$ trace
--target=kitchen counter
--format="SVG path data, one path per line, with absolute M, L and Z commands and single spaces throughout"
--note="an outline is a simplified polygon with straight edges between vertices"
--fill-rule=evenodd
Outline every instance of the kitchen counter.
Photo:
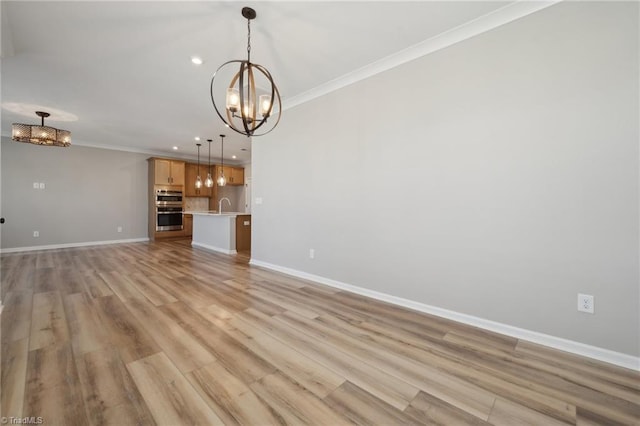
M 185 211 L 185 214 L 193 214 L 193 227 L 192 246 L 223 253 L 228 254 L 236 254 L 236 216 L 243 215 L 251 216 L 241 212 L 222 212 L 221 214 L 211 211 Z
M 185 211 L 184 214 L 198 215 L 207 216 L 230 216 L 235 217 L 239 215 L 246 215 L 246 213 L 238 212 L 225 212 L 219 213 L 216 211 Z

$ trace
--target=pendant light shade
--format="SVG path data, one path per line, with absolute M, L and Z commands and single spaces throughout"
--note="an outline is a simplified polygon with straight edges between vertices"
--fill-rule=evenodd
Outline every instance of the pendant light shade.
M 221 164 L 219 177 L 217 178 L 217 182 L 218 186 L 225 186 L 226 184 L 226 179 L 224 175 L 224 139 L 225 135 L 221 133 L 220 138 L 221 136 Z
M 50 116 L 49 112 L 36 111 L 36 115 L 41 117 L 41 125 L 33 125 L 17 123 L 12 123 L 12 139 L 15 141 L 35 144 L 40 145 L 67 147 L 71 145 L 71 133 L 66 130 L 62 130 L 44 125 L 44 119 Z
M 201 144 L 199 143 L 197 143 L 198 157 L 198 162 L 197 177 L 195 183 L 195 187 L 196 189 L 200 189 L 202 186 L 202 181 L 200 175 L 200 148 Z
M 257 17 L 255 10 L 249 7 L 242 8 L 242 14 L 247 20 L 248 33 L 247 38 L 247 60 L 233 60 L 226 62 L 220 66 L 212 77 L 210 91 L 213 105 L 218 115 L 227 126 L 233 130 L 246 136 L 259 136 L 268 133 L 276 127 L 280 120 L 282 108 L 279 91 L 269 71 L 261 65 L 251 62 L 251 31 L 250 22 Z M 222 74 L 227 73 L 235 66 L 236 71 L 224 92 L 215 90 L 216 76 L 220 79 Z M 226 97 L 222 104 L 222 96 Z M 218 104 L 215 100 L 219 96 Z
M 212 188 L 214 183 L 211 175 L 211 147 L 212 139 L 208 139 L 208 172 L 207 177 L 205 181 L 205 186 L 208 188 Z

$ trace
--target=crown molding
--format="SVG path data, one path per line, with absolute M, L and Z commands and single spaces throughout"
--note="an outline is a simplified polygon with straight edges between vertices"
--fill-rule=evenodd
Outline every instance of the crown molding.
M 363 67 L 302 93 L 283 100 L 283 110 L 289 109 L 383 72 L 426 55 L 430 54 L 460 42 L 471 38 L 516 20 L 561 2 L 563 0 L 542 0 L 538 1 L 518 0 L 494 11 L 463 24 Z

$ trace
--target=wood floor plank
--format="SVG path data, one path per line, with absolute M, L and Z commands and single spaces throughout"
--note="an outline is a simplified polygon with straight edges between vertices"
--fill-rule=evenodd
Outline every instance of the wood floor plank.
M 60 344 L 69 340 L 69 335 L 62 300 L 59 291 L 54 291 L 43 293 L 36 293 L 33 297 L 33 312 L 31 321 L 30 342 L 30 350 L 42 348 L 52 345 Z
M 517 353 L 529 356 L 554 369 L 571 370 L 576 372 L 581 375 L 587 375 L 594 377 L 603 382 L 624 387 L 636 391 L 640 391 L 640 371 L 636 371 L 619 367 L 597 360 L 584 357 L 566 352 L 556 350 L 537 344 L 520 340 L 517 345 L 516 350 Z
M 105 281 L 100 276 L 95 270 L 92 269 L 82 274 L 83 284 L 85 288 L 85 292 L 93 298 L 103 297 L 113 295 L 112 291 Z
M 119 271 L 99 272 L 100 278 L 107 284 L 112 292 L 123 302 L 134 299 L 144 299 L 145 297 L 136 287 L 129 278 Z
M 2 342 L 11 342 L 24 339 L 29 337 L 31 326 L 31 321 L 33 306 L 33 291 L 12 291 L 7 293 L 3 301 L 5 305 L 2 312 L 2 322 L 1 326 L 2 334 Z
M 34 276 L 36 260 L 32 255 L 18 253 L 3 257 L 1 268 L 2 272 L 0 275 L 1 291 L 1 296 L 2 300 L 6 300 L 7 292 L 21 292 L 28 291 L 32 292 L 34 288 Z
M 152 416 L 138 389 L 133 381 L 116 348 L 108 347 L 103 350 L 87 353 L 75 357 L 81 387 L 85 402 L 88 417 L 92 425 L 151 425 L 155 424 Z
M 291 311 L 310 319 L 318 317 L 319 313 L 311 309 L 306 305 L 292 301 L 289 299 L 261 289 L 257 286 L 251 286 L 242 290 L 252 297 L 257 297 L 280 307 L 281 308 L 279 312 L 274 312 L 271 314 L 281 313 L 285 311 Z M 230 280 L 225 283 L 234 281 Z
M 185 375 L 202 398 L 218 415 L 226 425 L 256 425 L 263 424 L 268 425 L 285 424 L 284 419 L 277 414 L 269 405 L 255 395 L 253 391 L 220 363 L 215 362 Z
M 142 325 L 137 319 L 133 317 L 121 301 L 115 295 L 96 299 L 97 313 L 108 337 L 109 343 L 118 349 L 125 364 L 161 351 L 160 347 L 157 344 L 148 334 Z
M 409 354 L 398 353 L 373 341 L 369 338 L 363 338 L 356 333 L 345 333 L 345 329 L 332 327 L 319 320 L 309 320 L 292 313 L 288 312 L 284 314 L 276 316 L 275 319 L 312 336 L 330 342 L 337 348 L 353 357 L 393 376 L 397 377 L 421 390 L 428 392 L 482 419 L 487 419 L 495 400 L 495 395 L 464 380 L 426 364 L 415 362 Z M 346 323 L 343 327 L 349 327 Z
M 135 286 L 137 290 L 141 293 L 156 306 L 164 304 L 179 301 L 174 296 L 156 284 L 153 276 L 149 276 L 139 273 L 134 273 L 129 276 L 131 281 Z
M 137 299 L 130 299 L 126 304 L 127 308 L 139 321 L 148 333 L 163 350 L 163 351 L 171 360 L 181 372 L 188 372 L 215 361 L 216 359 L 211 353 L 184 329 L 156 307 L 149 302 Z
M 97 312 L 97 306 L 89 297 L 86 293 L 76 293 L 64 297 L 64 302 L 65 312 L 70 333 L 73 351 L 77 356 L 85 353 L 104 349 L 109 345 L 107 334 L 101 324 Z
M 466 425 L 475 426 L 490 425 L 491 423 L 487 422 L 460 409 L 446 402 L 424 392 L 420 392 L 407 408 L 403 411 L 409 416 L 418 424 L 441 425 L 445 426 L 450 425 Z
M 159 425 L 168 425 L 172 426 L 184 424 L 203 425 L 224 425 L 223 421 L 205 402 L 165 354 L 161 352 L 127 364 L 127 368 L 131 374 L 155 421 Z
M 62 268 L 57 268 L 56 273 L 57 273 L 56 280 L 56 290 L 60 292 L 61 295 L 76 294 L 85 291 L 84 281 L 81 273 L 67 266 L 67 267 Z M 64 263 L 65 266 L 69 263 Z
M 398 409 L 403 410 L 415 396 L 419 392 L 417 388 L 359 360 L 318 339 L 292 328 L 288 327 L 283 323 L 249 308 L 245 313 L 239 314 L 239 318 L 267 332 L 277 339 L 290 346 L 341 376 L 364 389 Z M 231 320 L 234 325 L 236 320 Z
M 233 326 L 224 329 L 227 333 L 256 353 L 260 353 L 261 357 L 276 367 L 284 374 L 320 398 L 325 397 L 345 381 L 344 377 L 337 374 L 289 346 L 283 343 L 247 322 L 238 319 L 233 322 Z
M 250 383 L 276 371 L 276 368 L 241 343 L 228 335 L 222 330 L 180 302 L 163 305 L 160 309 L 170 317 L 213 354 L 218 361 L 245 383 Z
M 453 345 L 446 341 L 418 335 L 414 333 L 380 324 L 373 326 L 369 323 L 356 323 L 356 331 L 350 334 L 366 332 L 367 339 L 371 339 L 377 344 L 411 358 L 428 368 L 436 369 L 430 377 L 439 378 L 433 385 L 450 381 L 444 373 L 458 377 L 453 383 L 457 383 L 461 380 L 486 390 L 488 394 L 501 395 L 531 406 L 556 418 L 570 422 L 575 421 L 575 406 L 562 399 L 531 390 L 528 381 L 524 381 L 510 375 L 501 373 L 499 369 L 503 362 L 505 355 L 487 363 L 477 352 Z M 423 388 L 426 392 L 430 392 L 440 398 L 455 404 L 456 392 L 448 396 L 447 385 L 440 389 Z M 348 327 L 344 325 L 344 319 L 339 318 L 321 317 L 317 321 L 325 321 L 342 328 Z M 490 408 L 488 401 L 482 406 L 484 415 L 488 415 Z
M 489 422 L 496 426 L 537 425 L 560 426 L 567 425 L 567 423 L 562 422 L 538 412 L 525 407 L 521 405 L 504 399 L 498 398 L 496 402 L 489 418 Z
M 27 368 L 27 376 L 23 416 L 40 417 L 48 424 L 61 425 L 82 425 L 89 424 L 85 410 L 84 401 L 74 361 L 70 342 L 66 342 L 33 350 L 29 352 Z
M 321 400 L 301 386 L 290 380 L 277 371 L 251 384 L 250 388 L 271 406 L 287 424 L 328 425 L 333 426 L 353 424 L 350 420 L 330 408 Z
M 28 355 L 28 338 L 7 342 L 2 355 L 1 381 L 3 390 L 1 394 L 1 399 L 2 415 L 6 417 L 14 417 L 18 418 L 22 417 L 23 411 L 23 404 L 25 392 L 26 378 Z
M 416 423 L 416 419 L 409 416 L 403 412 L 379 399 L 355 385 L 349 382 L 344 382 L 340 387 L 324 398 L 324 402 L 335 411 L 356 424 L 372 424 L 388 425 L 411 424 Z

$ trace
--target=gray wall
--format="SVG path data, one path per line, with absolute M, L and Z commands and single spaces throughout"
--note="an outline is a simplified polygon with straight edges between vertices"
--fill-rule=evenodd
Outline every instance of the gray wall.
M 253 259 L 466 314 L 632 355 L 639 355 L 639 302 L 638 3 L 565 2 L 286 111 L 278 128 L 253 145 L 253 196 L 264 200 L 253 208 Z M 576 309 L 578 291 L 595 295 L 595 315 L 579 313 Z M 309 248 L 315 248 L 315 259 L 309 259 Z
M 107 150 L 73 145 L 69 148 L 45 147 L 15 142 L 3 136 L 2 141 L 1 198 L 2 216 L 6 218 L 6 223 L 2 225 L 1 246 L 3 250 L 14 248 L 142 238 L 147 238 L 147 155 L 127 152 Z M 33 190 L 33 182 L 45 182 L 45 190 Z M 34 238 L 32 233 L 39 230 L 40 238 Z M 121 233 L 116 232 L 119 225 L 123 228 Z

